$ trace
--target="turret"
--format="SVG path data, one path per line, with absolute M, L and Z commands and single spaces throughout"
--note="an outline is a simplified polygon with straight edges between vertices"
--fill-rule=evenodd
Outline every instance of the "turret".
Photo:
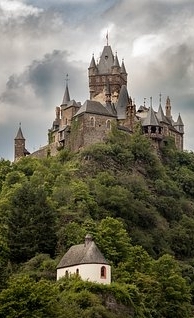
M 20 123 L 18 131 L 16 136 L 14 140 L 15 144 L 14 142 L 14 161 L 16 161 L 21 158 L 25 156 L 30 154 L 25 148 L 25 139 L 23 135 L 21 127 L 21 123 Z
M 177 122 L 175 122 L 173 126 L 181 133 L 184 134 L 184 125 L 182 119 L 180 115 L 180 112 L 177 120 Z
M 104 46 L 102 53 L 99 60 L 97 65 L 93 56 L 89 68 L 88 67 L 89 78 L 90 100 L 97 100 L 102 101 L 102 96 L 104 92 L 104 88 L 106 84 L 108 78 L 110 85 L 110 91 L 112 96 L 116 94 L 119 95 L 122 85 L 127 85 L 127 74 L 125 69 L 124 62 L 122 63 L 122 67 L 120 67 L 119 60 L 116 53 L 115 57 L 114 57 L 111 46 L 109 45 L 107 39 L 107 45 Z
M 171 113 L 171 104 L 169 96 L 168 95 L 166 102 L 166 115 L 170 120 L 172 118 Z
M 114 58 L 114 62 L 112 68 L 112 74 L 119 74 L 120 72 L 120 67 L 117 55 L 117 51 L 116 54 Z
M 144 134 L 148 135 L 151 138 L 155 140 L 159 140 L 162 139 L 162 133 L 161 135 L 162 129 L 162 128 L 152 107 L 152 98 L 150 98 L 151 104 L 147 114 L 147 117 L 143 120 L 142 125 L 143 130 Z
M 95 75 L 97 72 L 97 68 L 96 63 L 94 58 L 94 54 L 93 54 L 90 65 L 88 69 L 89 73 L 89 76 Z

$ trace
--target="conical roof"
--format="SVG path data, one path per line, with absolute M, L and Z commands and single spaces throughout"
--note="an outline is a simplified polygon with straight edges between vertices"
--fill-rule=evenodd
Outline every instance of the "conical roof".
M 121 68 L 121 73 L 123 74 L 127 74 L 126 70 L 123 59 L 122 61 Z
M 96 65 L 95 61 L 94 56 L 93 54 L 89 68 L 96 68 Z
M 147 116 L 143 121 L 142 126 L 160 126 L 160 124 L 152 107 L 150 107 L 148 111 Z
M 65 91 L 62 103 L 63 104 L 61 105 L 66 104 L 70 101 L 70 96 L 69 91 L 67 83 L 66 86 Z
M 178 126 L 184 126 L 180 113 L 179 114 L 177 121 L 174 125 L 175 127 L 175 125 Z
M 117 55 L 117 52 L 114 58 L 114 61 L 113 66 L 116 67 L 120 67 Z
M 15 140 L 25 140 L 25 139 L 22 132 L 21 127 L 21 125 L 18 130 L 17 134 L 15 138 Z
M 118 119 L 125 119 L 126 117 L 126 110 L 127 106 L 129 103 L 129 96 L 126 85 L 122 85 L 119 95 L 118 100 L 116 104 L 116 108 L 117 114 Z
M 156 116 L 159 121 L 159 122 L 163 122 L 167 124 L 169 124 L 169 122 L 164 114 L 163 110 L 161 105 L 159 105 L 158 111 L 156 115 Z

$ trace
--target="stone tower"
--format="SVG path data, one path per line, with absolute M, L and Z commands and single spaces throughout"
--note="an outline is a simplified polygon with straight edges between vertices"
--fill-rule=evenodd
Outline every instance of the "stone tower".
M 112 51 L 111 46 L 109 46 L 107 40 L 107 45 L 103 47 L 103 51 L 99 60 L 99 63 L 96 63 L 93 55 L 90 65 L 88 69 L 89 81 L 90 99 L 92 100 L 96 98 L 96 97 L 104 92 L 106 85 L 107 87 L 107 82 L 109 83 L 110 91 L 113 101 L 115 96 L 118 96 L 122 85 L 127 85 L 127 74 L 123 60 L 121 66 L 120 66 L 117 54 L 113 55 Z
M 17 134 L 14 140 L 15 144 L 14 142 L 14 151 L 15 149 L 14 157 L 14 161 L 16 161 L 22 157 L 23 157 L 30 154 L 26 149 L 25 146 L 25 139 L 22 132 L 21 125 L 20 123 L 19 128 Z

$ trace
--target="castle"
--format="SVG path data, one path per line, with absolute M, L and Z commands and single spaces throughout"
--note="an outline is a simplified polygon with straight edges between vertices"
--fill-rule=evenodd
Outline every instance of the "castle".
M 170 98 L 167 97 L 164 111 L 161 104 L 161 95 L 160 93 L 159 104 L 155 112 L 152 106 L 152 98 L 150 98 L 150 106 L 146 107 L 145 103 L 138 108 L 136 106 L 129 95 L 127 87 L 127 74 L 123 59 L 120 64 L 117 54 L 113 55 L 112 49 L 107 40 L 107 45 L 104 46 L 99 62 L 96 62 L 93 55 L 88 70 L 90 98 L 82 104 L 70 98 L 68 82 L 66 84 L 65 90 L 61 105 L 56 108 L 56 116 L 48 135 L 48 144 L 30 155 L 37 157 L 44 157 L 48 155 L 56 155 L 59 149 L 67 148 L 73 151 L 78 151 L 89 145 L 99 142 L 103 142 L 106 138 L 113 125 L 127 133 L 132 134 L 137 123 L 141 123 L 142 133 L 149 137 L 152 141 L 155 147 L 159 148 L 164 143 L 167 136 L 171 136 L 174 140 L 178 150 L 183 150 L 183 144 L 184 126 L 180 113 L 176 121 L 173 120 L 171 112 L 171 105 Z M 25 141 L 20 126 L 15 141 L 15 160 L 29 154 L 25 147 Z

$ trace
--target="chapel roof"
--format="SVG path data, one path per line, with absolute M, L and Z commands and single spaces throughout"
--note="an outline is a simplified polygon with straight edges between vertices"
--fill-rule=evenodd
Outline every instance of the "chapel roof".
M 108 264 L 108 263 L 105 258 L 100 251 L 93 240 L 92 239 L 90 235 L 87 235 L 85 239 L 85 244 L 81 244 L 75 245 L 71 247 L 70 248 L 63 257 L 57 266 L 57 268 L 62 268 L 76 265 L 85 264 L 94 264 L 92 263 L 99 264 Z

